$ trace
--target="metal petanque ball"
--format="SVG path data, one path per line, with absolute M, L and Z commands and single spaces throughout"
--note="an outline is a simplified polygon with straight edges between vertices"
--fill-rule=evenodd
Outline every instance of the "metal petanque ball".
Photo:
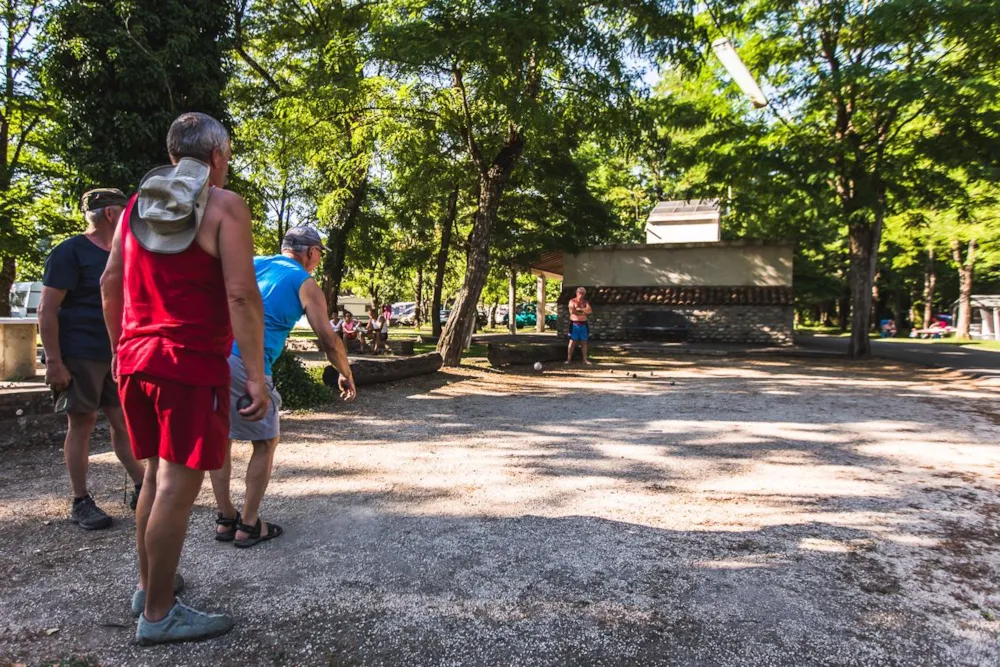
M 243 410 L 249 407 L 253 402 L 252 397 L 248 394 L 243 394 L 237 401 L 237 410 Z
M 540 371 L 544 368 L 541 362 L 536 362 L 534 365 L 534 370 L 536 371 Z

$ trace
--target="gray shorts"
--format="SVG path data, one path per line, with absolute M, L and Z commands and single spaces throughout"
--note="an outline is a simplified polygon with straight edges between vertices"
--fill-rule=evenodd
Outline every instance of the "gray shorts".
M 118 388 L 111 375 L 111 363 L 77 358 L 64 358 L 63 362 L 69 372 L 71 379 L 70 385 L 62 392 L 53 392 L 55 412 L 71 413 L 95 413 L 99 409 L 120 407 Z
M 281 396 L 274 386 L 273 379 L 269 376 L 265 377 L 266 383 L 271 395 L 272 403 L 269 413 L 260 421 L 252 422 L 245 419 L 239 413 L 237 409 L 237 402 L 246 392 L 245 386 L 247 377 L 246 371 L 242 359 L 232 354 L 229 358 L 229 364 L 231 373 L 230 396 L 230 428 L 229 439 L 234 440 L 254 441 L 259 440 L 267 440 L 278 438 L 280 434 L 279 421 L 279 412 L 281 405 Z

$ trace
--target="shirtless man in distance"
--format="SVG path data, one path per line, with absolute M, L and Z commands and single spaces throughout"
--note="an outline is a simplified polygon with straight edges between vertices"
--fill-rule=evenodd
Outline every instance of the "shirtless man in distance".
M 591 304 L 586 299 L 586 291 L 585 287 L 578 287 L 576 297 L 570 300 L 568 304 L 570 323 L 568 354 L 566 364 L 571 363 L 577 342 L 582 346 L 583 363 L 588 364 L 592 363 L 587 359 L 589 333 L 588 316 L 592 314 Z

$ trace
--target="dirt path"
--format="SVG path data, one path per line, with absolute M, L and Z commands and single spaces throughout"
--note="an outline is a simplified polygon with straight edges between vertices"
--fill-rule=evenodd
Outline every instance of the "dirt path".
M 58 448 L 4 451 L 0 480 L 0 662 L 30 663 L 76 655 L 107 665 L 997 665 L 1000 604 L 1000 423 L 995 392 L 905 367 L 690 359 L 679 361 L 619 361 L 594 368 L 506 374 L 466 368 L 391 386 L 367 388 L 355 404 L 288 418 L 264 514 L 287 528 L 281 540 L 244 552 L 211 541 L 213 511 L 208 484 L 199 499 L 182 563 L 189 586 L 185 601 L 234 613 L 239 626 L 229 636 L 201 644 L 144 649 L 129 644 L 135 626 L 126 609 L 136 575 L 132 545 L 134 524 L 119 503 L 123 477 L 105 444 L 92 458 L 94 495 L 121 519 L 111 531 L 86 535 L 66 522 L 65 477 Z M 236 478 L 245 468 L 249 446 L 237 445 Z

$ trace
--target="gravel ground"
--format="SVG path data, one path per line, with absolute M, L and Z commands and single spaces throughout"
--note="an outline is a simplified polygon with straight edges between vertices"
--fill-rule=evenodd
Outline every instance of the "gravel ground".
M 365 388 L 356 403 L 289 417 L 263 514 L 285 526 L 286 536 L 245 552 L 212 541 L 214 510 L 207 481 L 194 512 L 181 566 L 189 585 L 183 599 L 197 606 L 233 613 L 238 627 L 226 637 L 199 644 L 144 649 L 131 644 L 134 625 L 126 607 L 136 578 L 132 519 L 120 504 L 124 478 L 105 442 L 96 446 L 91 461 L 93 495 L 119 518 L 112 530 L 86 534 L 67 522 L 66 481 L 58 446 L 0 452 L 0 662 L 35 664 L 76 655 L 101 665 L 997 665 L 1000 606 L 1000 453 L 996 390 L 915 367 L 817 362 L 713 359 L 609 360 L 594 368 L 554 366 L 542 374 L 465 367 L 389 386 Z M 236 478 L 245 468 L 249 445 L 237 445 Z

